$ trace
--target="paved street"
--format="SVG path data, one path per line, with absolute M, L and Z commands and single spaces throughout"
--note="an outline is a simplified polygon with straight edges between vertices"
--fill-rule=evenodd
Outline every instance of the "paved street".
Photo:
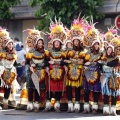
M 87 119 L 92 120 L 104 120 L 106 119 L 113 120 L 111 119 L 118 120 L 120 119 L 120 115 L 116 116 L 102 116 L 102 114 L 100 113 L 95 115 L 91 114 L 86 114 L 78 113 L 80 114 L 72 113 L 68 113 L 64 112 L 58 113 L 52 112 L 44 113 L 40 111 L 39 113 L 35 113 L 31 112 L 32 113 L 27 113 L 26 111 L 22 110 L 8 110 L 4 111 L 1 111 L 0 114 L 0 120 L 54 120 L 58 119 L 62 120 L 66 119 L 67 120 L 89 120 Z
M 0 113 L 0 120 L 54 120 L 58 119 L 62 120 L 66 119 L 67 120 L 89 120 L 87 119 L 92 120 L 104 120 L 106 119 L 113 120 L 111 119 L 118 120 L 120 119 L 120 115 L 116 116 L 103 116 L 102 113 L 99 113 L 95 115 L 91 114 L 82 114 L 81 112 L 77 114 L 78 113 L 67 113 L 64 111 L 60 112 L 62 113 L 57 113 L 52 111 L 50 112 L 44 113 L 41 111 L 38 113 L 36 113 L 32 112 L 28 113 L 24 110 L 18 110 L 11 109 L 7 110 L 1 110 Z M 16 96 L 16 100 L 18 101 L 19 100 L 19 96 L 20 90 Z

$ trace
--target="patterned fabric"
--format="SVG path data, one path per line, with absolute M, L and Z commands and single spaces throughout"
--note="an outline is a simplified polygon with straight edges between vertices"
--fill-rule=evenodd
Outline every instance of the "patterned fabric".
M 83 65 L 78 63 L 78 61 L 83 60 L 84 62 L 85 56 L 85 52 L 83 51 L 80 52 L 72 50 L 68 52 L 67 53 L 66 58 L 70 60 L 72 62 L 68 64 L 68 71 L 66 81 L 66 86 L 71 86 L 78 87 L 82 86 L 83 82 L 82 81 L 83 69 Z
M 48 53 L 48 51 L 43 52 L 45 53 L 40 53 L 37 51 L 31 51 L 33 52 L 28 52 L 26 55 L 26 57 L 29 61 L 30 59 L 31 64 L 35 64 L 36 66 L 34 69 L 34 71 L 37 75 L 38 76 L 39 84 L 40 89 L 45 89 L 45 78 L 46 74 L 45 69 L 45 58 L 47 57 Z M 35 86 L 32 80 L 31 76 L 32 72 L 31 72 L 29 67 L 28 66 L 27 73 L 27 82 L 26 87 L 29 88 L 34 88 L 35 90 Z

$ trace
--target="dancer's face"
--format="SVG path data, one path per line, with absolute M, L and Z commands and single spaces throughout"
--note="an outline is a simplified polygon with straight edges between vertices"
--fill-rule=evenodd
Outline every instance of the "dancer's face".
M 74 47 L 75 46 L 78 46 L 79 44 L 79 40 L 77 39 L 76 38 L 73 42 Z
M 99 43 L 96 42 L 94 45 L 95 50 L 98 50 L 99 48 Z
M 72 48 L 72 43 L 70 42 L 68 42 L 66 46 L 68 47 L 66 48 Z
M 60 41 L 56 40 L 55 42 L 54 40 L 54 44 L 55 48 L 59 48 L 60 46 Z
M 111 47 L 110 46 L 107 50 L 107 55 L 110 56 L 111 55 L 113 51 Z
M 11 50 L 13 49 L 13 43 L 11 42 L 9 42 L 7 46 L 8 49 Z
M 38 48 L 42 48 L 43 47 L 43 43 L 42 40 L 39 40 L 37 44 L 38 46 Z

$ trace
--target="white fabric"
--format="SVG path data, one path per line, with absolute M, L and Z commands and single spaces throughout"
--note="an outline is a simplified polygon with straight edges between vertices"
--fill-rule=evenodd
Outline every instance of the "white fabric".
M 56 102 L 54 106 L 55 111 L 56 110 L 60 108 L 60 103 L 58 102 Z
M 51 109 L 51 103 L 52 102 L 48 101 L 47 100 L 45 108 L 50 109 Z
M 23 49 L 19 51 L 17 51 L 17 61 L 15 62 L 20 63 L 21 63 L 25 61 L 25 59 L 26 51 Z
M 14 45 L 15 47 L 18 43 L 21 47 L 21 41 L 17 42 L 14 42 Z
M 75 103 L 74 108 L 75 112 L 77 109 L 79 112 L 80 108 L 80 104 L 79 103 Z
M 87 110 L 85 111 L 90 112 L 90 105 L 88 104 L 84 104 L 84 110 Z
M 92 110 L 95 110 L 93 109 L 98 110 L 98 105 L 97 104 L 93 104 L 92 106 Z
M 70 111 L 73 112 L 73 104 L 74 103 L 70 102 L 68 104 L 68 109 L 72 110 Z
M 33 103 L 29 102 L 27 106 L 27 110 L 30 110 L 28 109 L 33 110 Z
M 110 110 L 110 114 L 116 114 L 116 107 L 112 106 Z
M 39 108 L 39 104 L 40 103 L 36 102 L 33 104 L 34 108 L 40 109 Z
M 110 114 L 109 106 L 104 106 L 103 109 L 103 115 L 105 113 Z

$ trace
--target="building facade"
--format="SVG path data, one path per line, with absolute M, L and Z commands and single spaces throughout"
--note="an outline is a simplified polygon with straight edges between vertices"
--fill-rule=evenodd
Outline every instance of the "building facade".
M 37 26 L 37 20 L 34 15 L 35 11 L 38 9 L 39 9 L 40 6 L 37 6 L 32 8 L 28 6 L 29 0 L 21 0 L 21 4 L 16 6 L 17 7 L 11 8 L 10 8 L 13 13 L 15 14 L 15 18 L 10 20 L 9 27 L 10 34 L 13 39 L 15 38 L 13 37 L 17 37 L 22 41 L 23 41 L 24 44 L 27 36 L 27 33 L 26 32 L 22 32 L 28 28 L 34 28 L 32 27 Z M 105 14 L 105 18 L 102 19 L 98 21 L 100 23 L 96 24 L 96 26 L 97 28 L 103 30 L 101 31 L 106 32 L 107 28 L 112 26 L 113 24 L 114 26 L 114 23 L 116 16 L 120 14 L 120 0 L 105 0 L 104 2 L 104 6 L 102 7 L 97 8 L 98 11 Z M 46 46 L 44 47 L 47 47 L 47 41 L 46 39 L 46 44 L 45 44 Z

